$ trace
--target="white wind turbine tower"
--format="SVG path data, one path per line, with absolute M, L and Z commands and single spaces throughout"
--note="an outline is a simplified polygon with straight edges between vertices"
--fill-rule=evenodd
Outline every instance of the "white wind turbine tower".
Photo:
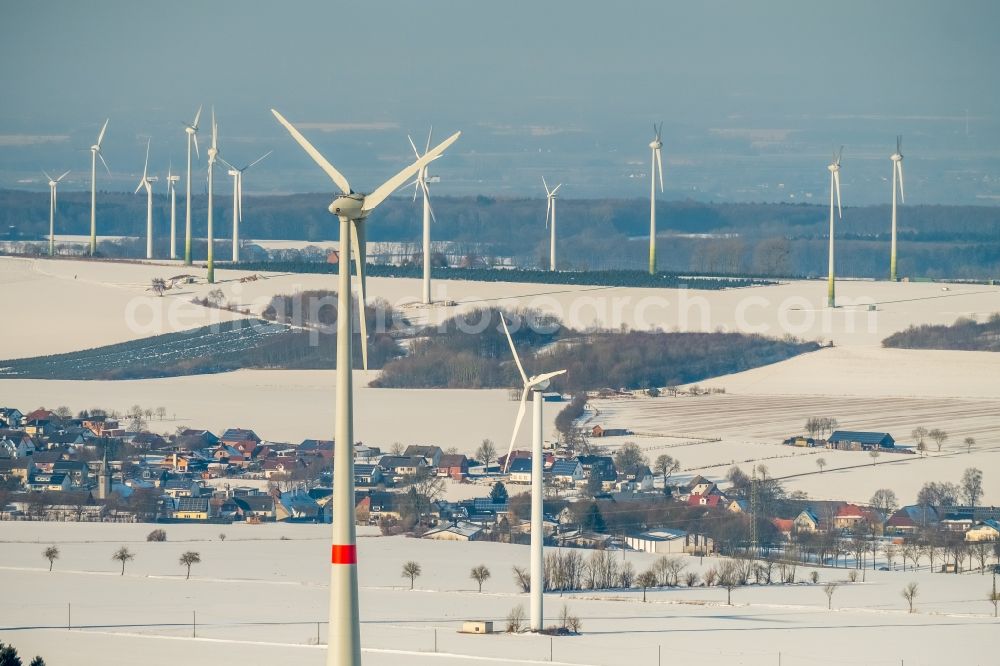
M 550 229 L 550 271 L 556 271 L 556 193 L 561 187 L 561 183 L 557 185 L 550 191 L 547 184 L 543 176 L 543 185 L 546 191 L 547 197 L 546 227 Z
M 170 259 L 177 259 L 176 246 L 176 184 L 181 178 L 177 175 L 172 174 L 172 163 L 168 167 L 168 174 L 166 180 L 168 186 L 170 197 Z
M 89 252 L 91 256 L 95 256 L 97 243 L 96 228 L 96 163 L 98 156 L 110 177 L 111 173 L 101 151 L 101 146 L 110 119 L 106 119 L 95 144 L 91 146 L 90 150 L 92 154 L 91 185 L 91 224 L 90 245 Z
M 148 162 L 151 139 L 147 140 L 147 148 L 143 174 L 134 193 L 137 194 L 141 189 L 145 188 L 147 197 L 147 222 L 146 231 L 147 235 L 146 244 L 146 259 L 153 259 L 153 206 L 152 183 L 158 181 L 157 177 L 148 175 Z
M 208 207 L 207 214 L 207 283 L 214 284 L 214 244 L 213 221 L 214 192 L 214 165 L 218 157 L 217 138 L 217 126 L 213 106 L 212 113 L 212 139 L 210 147 L 207 152 L 208 158 L 207 183 L 208 187 L 207 198 Z
M 369 194 L 356 193 L 342 174 L 278 112 L 272 108 L 272 113 L 304 150 L 330 178 L 340 191 L 327 209 L 339 219 L 339 244 L 338 283 L 336 420 L 334 459 L 333 506 L 333 542 L 331 558 L 330 612 L 327 666 L 357 666 L 361 663 L 356 542 L 354 508 L 353 447 L 352 308 L 350 255 L 353 248 L 359 279 L 358 304 L 363 367 L 367 370 L 367 329 L 365 313 L 365 267 L 366 259 L 365 220 L 372 210 L 458 139 L 460 132 L 454 134 Z
M 202 107 L 199 106 L 193 121 L 191 125 L 185 125 L 185 131 L 187 135 L 187 158 L 186 191 L 185 264 L 192 265 L 192 256 L 191 252 L 192 236 L 191 199 L 191 151 L 193 142 L 196 155 L 200 158 L 198 150 L 197 134 Z
M 49 245 L 49 256 L 54 256 L 54 220 L 57 204 L 57 184 L 71 172 L 67 171 L 54 180 L 47 172 L 43 171 L 43 173 L 48 180 L 50 192 L 50 222 Z
M 539 632 L 543 627 L 543 597 L 544 575 L 543 540 L 543 432 L 542 428 L 543 392 L 549 385 L 551 379 L 566 372 L 562 370 L 527 377 L 517 354 L 513 341 L 503 315 L 501 311 L 500 319 L 523 384 L 523 390 L 505 465 L 505 474 L 510 464 L 510 459 L 524 414 L 528 394 L 532 392 L 533 416 L 532 427 L 530 553 L 530 629 Z
M 416 178 L 413 182 L 414 188 L 413 198 L 414 202 L 418 192 L 422 192 L 423 213 L 422 244 L 423 266 L 422 293 L 422 302 L 426 305 L 431 304 L 431 236 L 430 229 L 432 220 L 436 225 L 436 218 L 430 203 L 428 182 L 437 182 L 437 177 L 428 176 L 428 165 L 425 165 L 418 173 Z M 423 155 L 428 152 L 432 139 L 433 127 L 429 131 Z M 418 150 L 411 137 L 407 136 L 415 155 L 418 159 L 423 156 Z
M 891 249 L 890 268 L 890 281 L 897 281 L 897 178 L 900 203 L 905 203 L 903 181 L 903 156 L 901 152 L 901 135 L 897 135 L 897 150 L 889 157 L 893 164 L 892 191 Z
M 263 160 L 274 151 L 269 151 L 250 163 L 240 168 L 235 167 L 224 159 L 219 158 L 229 169 L 227 173 L 234 178 L 233 201 L 233 226 L 232 249 L 232 262 L 236 264 L 239 260 L 239 225 L 242 221 L 242 215 L 243 173 L 247 170 Z
M 656 188 L 657 174 L 659 178 L 660 192 L 663 193 L 663 176 L 661 151 L 663 144 L 661 139 L 663 122 L 658 127 L 654 122 L 654 138 L 649 145 L 651 149 L 651 185 L 650 208 L 650 234 L 649 257 L 649 273 L 653 276 L 656 272 Z
M 837 216 L 842 219 L 840 180 L 839 174 L 843 147 L 833 155 L 833 162 L 827 167 L 831 174 L 830 185 L 829 241 L 828 276 L 828 307 L 836 308 L 835 287 L 834 245 L 835 231 L 834 197 L 836 194 L 836 202 Z

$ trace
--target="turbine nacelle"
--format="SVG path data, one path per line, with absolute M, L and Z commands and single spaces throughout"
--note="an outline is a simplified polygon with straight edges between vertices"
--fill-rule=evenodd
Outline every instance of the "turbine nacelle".
M 898 162 L 902 161 L 903 157 L 900 153 L 895 153 L 890 156 L 890 160 L 894 162 Z
M 658 140 L 655 140 L 649 143 L 649 147 L 654 150 L 658 150 L 662 149 L 663 145 L 662 141 Z
M 836 173 L 839 172 L 840 168 L 840 164 L 834 163 L 827 166 L 828 170 L 832 173 Z
M 353 193 L 343 195 L 336 198 L 332 201 L 328 208 L 330 213 L 339 217 L 351 220 L 357 220 L 362 219 L 368 214 L 364 209 L 365 195 Z

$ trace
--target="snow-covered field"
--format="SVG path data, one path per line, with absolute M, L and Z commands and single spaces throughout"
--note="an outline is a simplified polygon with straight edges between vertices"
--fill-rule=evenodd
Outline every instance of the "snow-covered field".
M 149 525 L 1 523 L 0 534 L 3 561 L 0 565 L 0 641 L 14 643 L 23 655 L 43 654 L 49 664 L 170 665 L 180 662 L 238 666 L 278 662 L 323 664 L 324 646 L 315 646 L 318 621 L 321 642 L 326 640 L 328 527 L 301 525 L 166 526 L 168 542 L 146 543 Z M 792 664 L 937 666 L 944 663 L 992 664 L 997 623 L 986 598 L 991 578 L 977 574 L 947 575 L 918 571 L 866 572 L 865 582 L 845 583 L 833 595 L 833 610 L 827 610 L 823 583 L 847 580 L 845 569 L 819 569 L 820 583 L 736 588 L 730 607 L 723 589 L 698 587 L 651 590 L 644 605 L 640 590 L 546 595 L 546 623 L 554 623 L 564 604 L 582 620 L 583 635 L 551 640 L 553 661 L 568 664 L 657 664 L 658 648 L 665 664 L 687 663 L 757 665 Z M 362 634 L 365 664 L 527 664 L 549 662 L 550 638 L 530 635 L 467 636 L 456 633 L 463 619 L 491 619 L 501 625 L 510 608 L 528 601 L 515 587 L 509 567 L 527 562 L 527 547 L 487 543 L 459 543 L 379 537 L 365 530 L 359 540 Z M 124 544 L 136 554 L 123 577 L 111 553 Z M 908 614 L 900 590 L 911 581 L 919 583 L 915 614 Z M 467 571 L 484 563 L 493 574 L 479 594 Z M 399 570 L 408 559 L 423 565 L 413 592 Z M 188 581 L 177 559 L 188 549 L 201 553 Z M 53 543 L 62 551 L 51 574 L 40 551 Z M 650 565 L 651 555 L 629 553 L 627 557 L 639 571 Z M 689 557 L 688 570 L 701 571 L 718 562 Z M 798 567 L 798 580 L 806 580 L 811 567 Z M 70 611 L 73 630 L 65 629 Z

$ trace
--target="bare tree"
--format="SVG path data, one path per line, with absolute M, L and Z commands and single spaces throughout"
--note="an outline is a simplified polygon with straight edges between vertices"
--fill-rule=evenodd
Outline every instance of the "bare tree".
M 487 438 L 482 440 L 481 444 L 477 449 L 475 455 L 477 459 L 483 462 L 488 473 L 490 465 L 496 458 L 497 453 L 495 444 L 491 439 Z
M 655 462 L 655 471 L 659 473 L 663 478 L 664 493 L 667 490 L 669 477 L 680 469 L 680 461 L 667 454 L 663 454 L 658 456 Z
M 894 492 L 890 489 L 883 488 L 876 491 L 873 495 L 870 501 L 871 507 L 879 512 L 883 517 L 883 525 L 899 507 L 898 500 Z
M 825 584 L 823 589 L 828 599 L 828 610 L 832 609 L 832 598 L 837 589 L 839 584 L 835 582 L 830 582 Z
M 815 462 L 819 468 L 821 474 L 827 465 L 827 461 L 822 457 L 818 457 Z
M 938 452 L 941 451 L 944 443 L 948 438 L 948 434 L 943 430 L 936 428 L 930 431 L 928 435 L 935 443 Z
M 970 544 L 971 553 L 972 553 L 979 566 L 981 575 L 985 574 L 985 568 L 993 549 L 992 550 L 993 543 L 988 541 L 978 541 Z
M 394 456 L 402 456 L 405 449 L 401 442 L 394 442 L 391 446 L 389 450 L 390 454 Z
M 49 571 L 52 571 L 54 561 L 59 558 L 60 552 L 57 546 L 53 545 L 48 547 L 43 551 L 43 555 L 49 562 Z
M 963 474 L 961 482 L 961 489 L 962 497 L 968 506 L 976 506 L 983 493 L 983 475 L 982 471 L 976 468 L 967 468 Z
M 123 576 L 125 571 L 126 563 L 134 559 L 134 555 L 127 547 L 123 545 L 112 555 L 112 560 L 120 561 L 122 565 L 121 575 Z
M 873 461 L 873 466 L 877 465 L 877 461 L 881 454 L 880 450 L 877 448 L 873 448 L 868 452 Z
M 648 588 L 657 586 L 657 576 L 652 570 L 648 570 L 639 574 L 636 578 L 636 585 L 642 588 L 643 594 L 643 602 L 646 602 L 646 593 Z
M 198 552 L 191 551 L 187 551 L 180 557 L 179 562 L 182 566 L 186 566 L 187 570 L 186 575 L 186 579 L 190 579 L 191 566 L 201 562 L 200 555 Z
M 914 601 L 918 594 L 918 585 L 916 582 L 912 582 L 905 586 L 902 592 L 902 596 L 908 603 L 910 613 L 914 613 Z
M 508 633 L 518 633 L 522 631 L 526 615 L 523 605 L 518 605 L 511 610 L 507 616 L 506 620 L 507 622 L 506 629 Z
M 988 594 L 987 599 L 989 601 L 993 604 L 994 608 L 994 617 L 998 617 L 998 604 L 1000 604 L 1000 592 L 997 591 L 996 581 L 996 577 L 994 575 L 993 580 L 992 591 Z
M 727 604 L 732 606 L 731 599 L 731 591 L 740 585 L 741 577 L 740 568 L 735 561 L 728 559 L 721 563 L 718 569 L 718 584 L 727 590 Z
M 167 412 L 166 407 L 160 406 L 155 409 L 157 419 L 161 421 L 165 419 Z
M 166 284 L 164 278 L 153 278 L 151 282 L 151 290 L 158 296 L 162 297 L 163 293 L 166 289 Z
M 478 583 L 479 592 L 481 593 L 483 583 L 492 576 L 488 568 L 484 565 L 479 565 L 471 569 L 470 577 Z
M 413 590 L 416 577 L 420 576 L 422 572 L 420 564 L 414 561 L 408 561 L 403 566 L 401 576 L 410 579 L 411 590 Z
M 530 574 L 526 569 L 515 565 L 512 569 L 514 576 L 516 582 L 523 592 L 530 592 Z
M 976 446 L 976 440 L 972 436 L 964 438 L 964 443 L 967 449 L 967 453 L 971 454 L 972 449 Z

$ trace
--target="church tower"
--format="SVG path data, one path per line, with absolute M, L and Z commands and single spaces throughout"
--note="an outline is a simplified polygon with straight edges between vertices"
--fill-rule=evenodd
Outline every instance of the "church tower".
M 98 479 L 98 499 L 105 500 L 110 496 L 112 484 L 112 471 L 108 461 L 107 445 L 104 451 L 104 455 Z

